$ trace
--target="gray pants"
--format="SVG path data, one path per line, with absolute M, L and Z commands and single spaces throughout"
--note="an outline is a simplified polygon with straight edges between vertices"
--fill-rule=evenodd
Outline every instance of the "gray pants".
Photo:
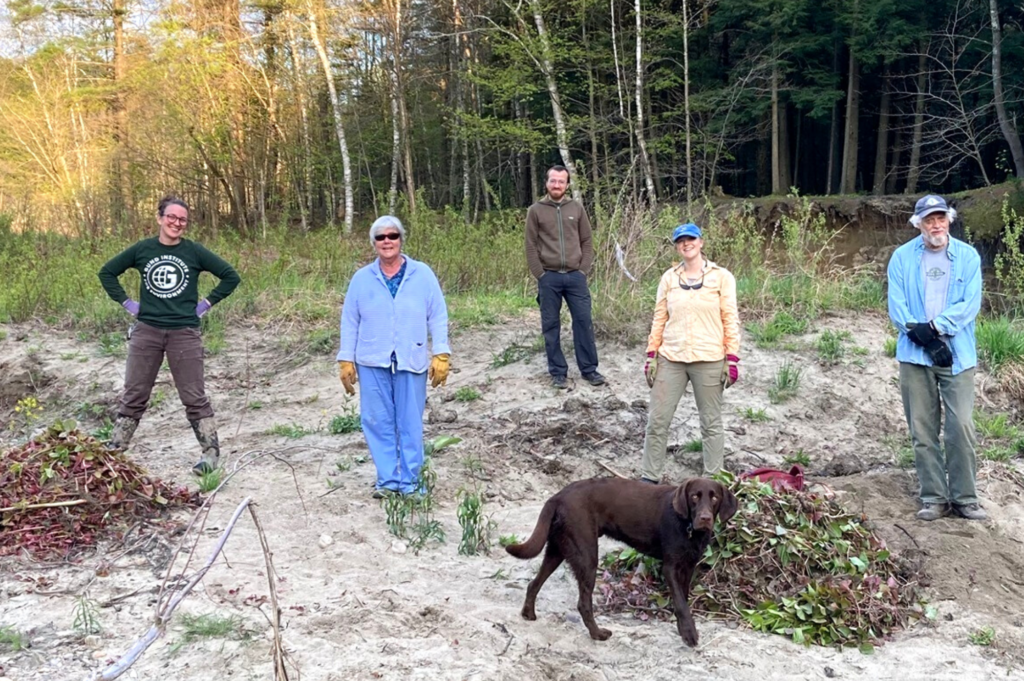
M 932 367 L 900 362 L 900 382 L 902 399 L 913 445 L 916 469 L 920 484 L 920 499 L 922 503 L 967 505 L 978 502 L 975 484 L 976 469 L 975 436 L 973 421 L 974 385 L 975 368 L 967 370 L 955 376 L 949 368 Z M 945 410 L 944 447 L 940 444 L 940 430 L 943 409 Z
M 141 418 L 147 407 L 156 378 L 165 355 L 188 419 L 192 421 L 210 417 L 215 414 L 205 392 L 204 371 L 204 358 L 200 330 L 196 328 L 162 329 L 138 321 L 134 328 L 129 345 L 124 391 L 120 400 L 119 414 L 137 420 Z
M 659 355 L 657 375 L 650 396 L 649 415 L 645 436 L 642 472 L 644 478 L 656 481 L 660 479 L 665 465 L 669 430 L 675 411 L 688 383 L 692 384 L 700 422 L 703 451 L 704 476 L 721 470 L 724 458 L 724 434 L 722 418 L 723 374 L 724 361 L 686 363 L 670 361 Z

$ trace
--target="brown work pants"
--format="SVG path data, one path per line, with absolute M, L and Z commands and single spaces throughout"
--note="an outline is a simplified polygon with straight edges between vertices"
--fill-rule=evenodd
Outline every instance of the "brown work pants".
M 130 338 L 125 377 L 125 386 L 120 402 L 119 415 L 140 419 L 146 410 L 157 375 L 165 356 L 177 389 L 181 403 L 185 406 L 187 418 L 191 421 L 211 417 L 215 414 L 205 391 L 204 372 L 204 358 L 200 330 L 196 328 L 161 329 L 138 321 Z

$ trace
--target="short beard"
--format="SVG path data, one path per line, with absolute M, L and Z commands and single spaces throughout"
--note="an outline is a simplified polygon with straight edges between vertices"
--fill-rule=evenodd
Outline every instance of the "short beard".
M 936 250 L 947 247 L 949 239 L 948 234 L 943 234 L 939 236 L 933 236 L 926 233 L 922 234 L 925 244 L 929 247 Z

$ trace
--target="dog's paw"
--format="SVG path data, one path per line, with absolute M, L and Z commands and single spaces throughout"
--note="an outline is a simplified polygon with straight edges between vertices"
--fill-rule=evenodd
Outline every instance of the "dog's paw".
M 535 621 L 537 618 L 534 608 L 524 607 L 521 611 L 521 616 L 526 620 L 531 621 Z
M 696 647 L 699 639 L 698 633 L 692 622 L 678 627 L 680 635 L 685 643 L 690 647 Z
M 613 633 L 609 630 L 600 628 L 596 628 L 592 630 L 591 629 L 590 634 L 593 639 L 603 641 L 609 639 Z

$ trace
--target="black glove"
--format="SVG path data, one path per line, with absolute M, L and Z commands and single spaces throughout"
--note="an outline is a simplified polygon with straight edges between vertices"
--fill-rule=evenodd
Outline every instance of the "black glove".
M 939 339 L 935 338 L 925 346 L 925 350 L 931 359 L 934 366 L 946 368 L 952 367 L 953 363 L 953 357 L 951 352 L 947 345 Z
M 907 335 L 910 340 L 919 345 L 927 348 L 930 343 L 938 338 L 938 333 L 930 322 L 925 324 L 920 324 L 908 325 Z

